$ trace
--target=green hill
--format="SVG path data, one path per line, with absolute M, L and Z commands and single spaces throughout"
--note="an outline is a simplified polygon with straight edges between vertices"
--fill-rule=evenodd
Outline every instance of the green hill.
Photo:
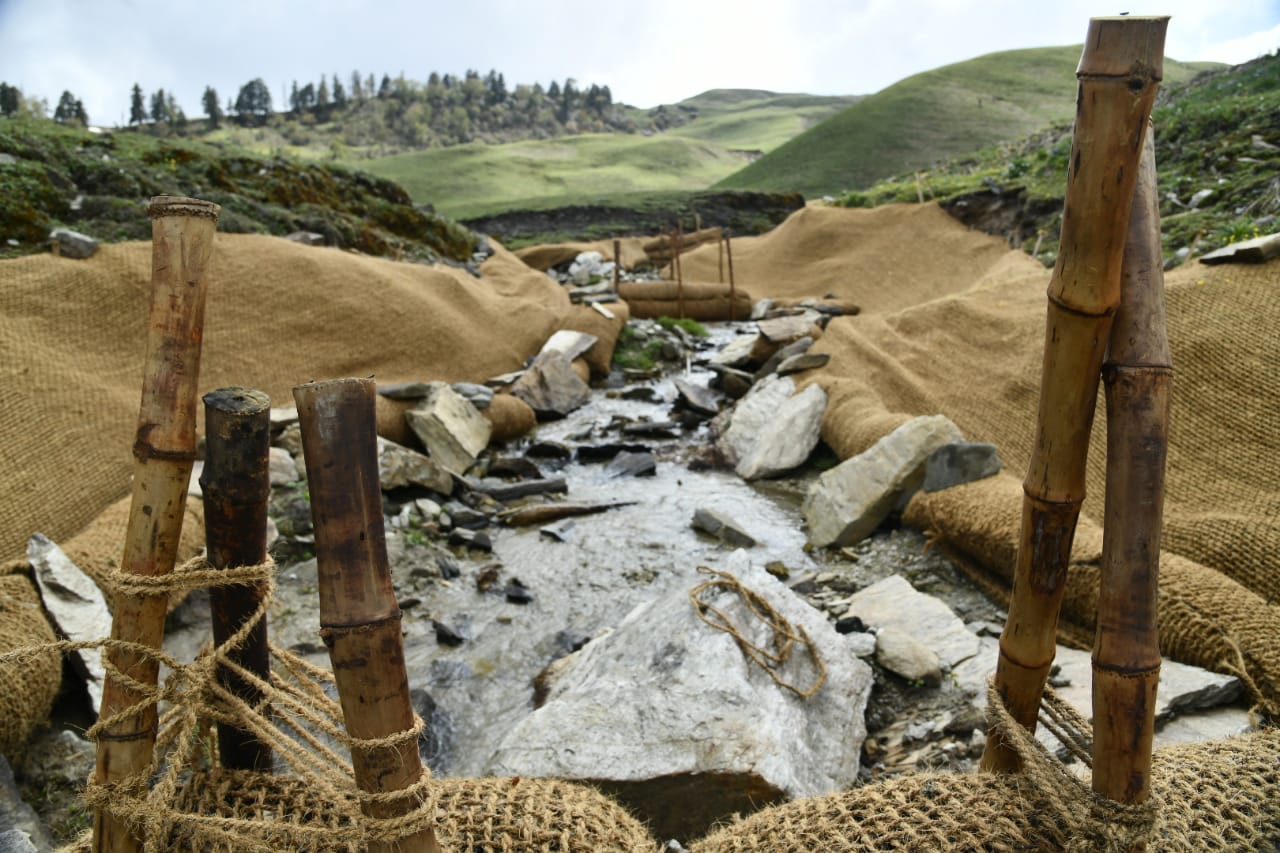
M 858 99 L 854 97 L 781 94 L 761 90 L 711 90 L 677 104 L 660 106 L 644 113 L 652 123 L 670 128 L 666 132 L 639 134 L 587 134 L 496 145 L 475 144 L 406 152 L 383 158 L 350 160 L 352 166 L 401 183 L 416 201 L 430 204 L 452 217 L 467 219 L 516 208 L 545 205 L 549 199 L 560 205 L 590 204 L 602 197 L 628 193 L 704 189 L 741 168 L 751 157 L 774 148 Z
M 995 53 L 914 75 L 866 97 L 718 183 L 721 188 L 764 190 L 797 190 L 811 196 L 864 188 L 883 178 L 1020 137 L 1046 126 L 1070 121 L 1074 112 L 1074 74 L 1082 48 L 1077 45 Z M 1165 60 L 1165 83 L 1182 82 L 1208 66 Z

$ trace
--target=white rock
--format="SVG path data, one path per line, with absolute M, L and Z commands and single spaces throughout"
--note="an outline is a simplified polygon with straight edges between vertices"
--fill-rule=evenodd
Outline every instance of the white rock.
M 270 485 L 275 486 L 281 486 L 294 482 L 298 479 L 296 465 L 292 455 L 286 449 L 272 446 L 269 450 L 269 469 Z
M 42 534 L 36 532 L 28 541 L 27 558 L 32 566 L 45 608 L 60 635 L 74 642 L 99 640 L 111 634 L 111 617 L 104 596 L 94 581 L 74 564 L 58 546 Z M 69 657 L 76 671 L 84 677 L 95 713 L 100 710 L 105 674 L 99 649 L 84 649 L 73 652 Z
M 979 638 L 967 629 L 964 623 L 945 603 L 934 597 L 918 591 L 901 575 L 892 575 L 851 596 L 845 616 L 858 616 L 868 628 L 892 629 L 909 635 L 936 655 L 941 664 L 950 669 L 977 654 L 980 648 Z
M 920 682 L 935 687 L 941 683 L 941 664 L 938 656 L 933 650 L 904 630 L 892 626 L 883 628 L 876 637 L 876 660 L 884 668 L 911 682 Z
M 917 417 L 903 424 L 864 452 L 823 473 L 808 491 L 803 508 L 809 532 L 809 541 L 816 546 L 854 544 L 869 535 L 905 497 L 920 487 L 928 458 L 938 447 L 964 439 L 959 430 L 945 415 Z
M 381 437 L 377 437 L 380 488 L 385 491 L 408 486 L 421 486 L 442 495 L 451 494 L 453 486 L 453 477 L 443 465 L 434 459 L 409 448 L 404 447 Z
M 583 332 L 568 330 L 558 330 L 544 344 L 540 351 L 539 355 L 555 351 L 564 354 L 567 360 L 571 362 L 591 349 L 598 340 L 597 336 Z
M 474 463 L 478 455 L 487 447 L 492 428 L 491 424 L 470 402 L 447 386 L 441 385 L 406 413 L 406 421 L 427 450 L 432 459 L 449 470 L 461 474 Z
M 644 818 L 659 816 L 654 828 L 662 834 L 691 838 L 718 816 L 753 809 L 752 798 L 803 797 L 846 788 L 856 780 L 864 731 L 863 714 L 871 682 L 870 667 L 856 658 L 820 612 L 807 605 L 761 567 L 750 564 L 744 552 L 735 552 L 728 562 L 739 580 L 812 638 L 827 672 L 827 682 L 808 700 L 778 686 L 765 670 L 748 660 L 729 634 L 712 628 L 698 617 L 684 589 L 634 609 L 610 636 L 588 643 L 573 666 L 558 677 L 545 704 L 516 726 L 502 740 L 487 769 L 499 775 L 547 776 L 590 780 L 618 793 L 625 802 L 646 803 Z M 725 593 L 702 598 L 722 610 L 750 641 L 768 647 L 770 636 L 762 621 L 750 615 L 737 595 Z M 803 688 L 815 683 L 815 671 L 804 649 L 796 649 L 780 675 Z
M 747 479 L 775 476 L 803 464 L 817 443 L 827 400 L 825 392 L 816 385 L 811 385 L 799 394 L 795 394 L 795 382 L 790 378 L 771 375 L 755 385 L 735 406 L 728 415 L 728 424 L 717 441 L 718 449 L 739 475 Z

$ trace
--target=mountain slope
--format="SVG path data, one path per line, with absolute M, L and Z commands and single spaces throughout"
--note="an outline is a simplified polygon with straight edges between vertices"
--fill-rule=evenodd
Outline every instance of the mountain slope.
M 1077 45 L 995 53 L 914 75 L 856 103 L 717 184 L 721 188 L 768 190 L 798 190 L 810 196 L 866 187 L 880 179 L 911 169 L 925 168 L 942 159 L 962 155 L 1002 141 L 1017 138 L 1048 125 L 1070 121 L 1074 112 L 1075 70 L 1082 49 Z M 1182 82 L 1207 65 L 1165 61 L 1166 83 Z

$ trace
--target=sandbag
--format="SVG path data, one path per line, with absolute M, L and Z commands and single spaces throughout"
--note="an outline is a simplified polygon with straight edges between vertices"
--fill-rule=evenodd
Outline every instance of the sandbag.
M 404 447 L 420 449 L 421 443 L 408 424 L 405 414 L 420 401 L 408 399 L 392 399 L 379 394 L 375 399 L 375 427 L 377 435 Z
M 490 437 L 491 442 L 507 441 L 524 435 L 534 429 L 537 423 L 536 413 L 528 404 L 513 395 L 505 393 L 497 393 L 487 407 L 480 412 L 493 425 Z
M 684 317 L 706 322 L 726 321 L 730 319 L 730 306 L 733 305 L 733 318 L 744 321 L 751 314 L 752 300 L 750 294 L 740 287 L 736 289 L 735 298 L 731 304 L 729 285 L 685 282 L 682 289 L 675 281 L 636 281 L 619 283 L 619 295 L 627 302 L 632 317 L 643 319 L 655 319 L 659 317 Z

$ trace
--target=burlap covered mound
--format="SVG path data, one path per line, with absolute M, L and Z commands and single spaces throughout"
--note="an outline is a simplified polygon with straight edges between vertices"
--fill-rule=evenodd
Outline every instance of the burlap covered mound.
M 965 228 L 935 204 L 923 205 L 897 205 L 867 210 L 811 205 L 792 214 L 783 224 L 761 236 L 733 239 L 732 252 L 736 285 L 758 298 L 808 298 L 829 297 L 859 306 L 863 312 L 884 312 L 898 310 L 968 288 L 1010 252 L 1003 241 Z M 719 281 L 720 260 L 717 246 L 711 243 L 681 257 L 685 280 Z
M 0 754 L 12 757 L 22 748 L 35 726 L 47 718 L 59 686 L 62 667 L 61 654 L 51 651 L 33 657 L 22 666 L 0 666 Z M 26 573 L 29 567 L 22 560 L 0 565 L 0 656 L 31 645 L 52 643 L 56 638 L 46 618 L 37 589 Z
M 260 236 L 218 235 L 212 259 L 200 388 L 240 384 L 265 390 L 277 405 L 291 405 L 291 387 L 305 381 L 346 375 L 477 381 L 519 367 L 560 325 L 570 306 L 562 288 L 500 248 L 484 265 L 482 280 L 453 268 L 392 262 Z M 0 261 L 0 437 L 7 464 L 0 469 L 0 558 L 21 556 L 29 535 L 38 529 L 59 542 L 79 530 L 106 506 L 126 493 L 140 390 L 152 258 L 148 242 L 105 245 L 91 260 L 79 261 L 43 255 Z
M 1071 818 L 1053 792 L 1038 788 L 1022 775 L 961 775 L 919 774 L 766 809 L 710 835 L 690 847 L 691 853 L 857 853 L 861 851 L 986 851 L 992 853 L 1069 850 L 1110 851 L 1106 845 L 1079 838 L 1071 827 L 1089 812 Z M 1153 766 L 1153 796 L 1160 804 L 1149 850 L 1165 853 L 1264 851 L 1280 841 L 1280 732 L 1272 730 L 1218 742 L 1181 746 L 1157 752 Z
M 1271 367 L 1280 363 L 1280 261 L 1264 265 L 1181 269 L 1167 275 L 1169 330 L 1174 362 L 1173 408 L 1166 489 L 1164 548 L 1230 575 L 1269 600 L 1280 600 L 1280 461 L 1280 374 Z M 909 416 L 943 413 L 956 422 L 968 439 L 997 443 L 1007 470 L 1019 477 L 1026 471 L 1035 427 L 1044 329 L 1046 272 L 1025 256 L 1013 255 L 970 290 L 896 313 L 835 319 L 813 350 L 833 356 L 816 378 L 830 394 L 822 435 L 842 458 L 859 453 Z M 1105 423 L 1101 395 L 1091 443 L 1085 515 L 1100 520 L 1104 490 Z
M 675 281 L 643 281 L 623 282 L 619 284 L 619 295 L 626 301 L 634 318 L 651 319 L 665 316 L 684 317 L 707 322 L 730 320 L 730 307 L 733 306 L 733 317 L 742 321 L 750 315 L 753 298 L 741 286 L 737 287 L 734 300 L 730 301 L 730 289 L 728 284 L 694 282 L 686 280 L 682 287 Z

